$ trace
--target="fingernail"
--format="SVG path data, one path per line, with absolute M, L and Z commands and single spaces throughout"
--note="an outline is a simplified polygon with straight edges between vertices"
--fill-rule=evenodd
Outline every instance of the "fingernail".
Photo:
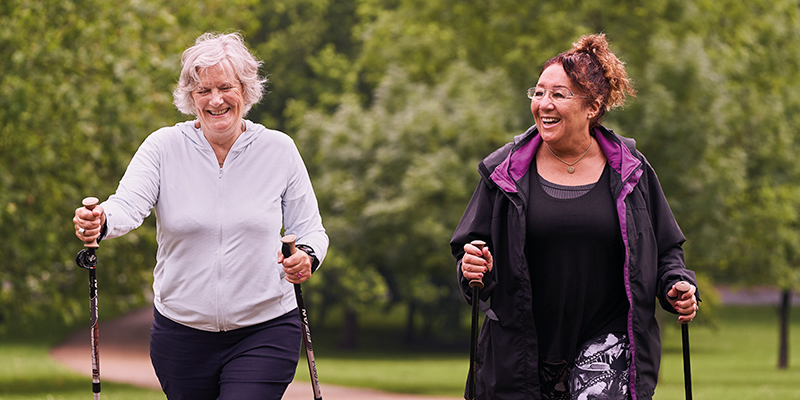
M 478 277 L 483 278 L 483 274 L 482 273 L 478 275 L 480 276 Z

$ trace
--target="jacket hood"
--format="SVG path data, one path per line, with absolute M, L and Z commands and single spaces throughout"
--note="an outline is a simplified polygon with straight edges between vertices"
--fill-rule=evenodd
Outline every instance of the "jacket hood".
M 483 161 L 479 169 L 495 184 L 505 192 L 518 193 L 516 182 L 528 172 L 532 161 L 542 141 L 535 124 L 524 133 L 515 137 L 513 142 L 509 143 L 488 156 Z M 607 128 L 601 126 L 595 129 L 595 136 L 601 150 L 608 160 L 610 166 L 626 181 L 641 165 L 642 161 L 634 156 L 635 151 L 635 140 L 619 136 Z
M 197 121 L 193 120 L 179 123 L 175 126 L 199 149 L 206 151 L 213 151 L 210 144 L 203 134 L 202 129 L 195 126 Z M 244 120 L 246 128 L 245 131 L 237 138 L 230 151 L 233 154 L 240 152 L 259 137 L 259 133 L 265 129 L 260 125 L 248 120 Z

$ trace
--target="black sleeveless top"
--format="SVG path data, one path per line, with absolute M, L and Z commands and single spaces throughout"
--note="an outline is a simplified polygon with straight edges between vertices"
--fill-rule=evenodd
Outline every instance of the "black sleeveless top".
M 581 344 L 590 339 L 609 332 L 626 332 L 628 305 L 624 284 L 624 253 L 619 223 L 610 189 L 610 168 L 607 164 L 598 182 L 593 185 L 574 187 L 557 185 L 546 181 L 547 193 L 541 182 L 534 162 L 532 162 L 527 219 L 527 252 L 531 280 L 534 318 L 538 339 L 540 360 L 550 362 L 573 361 Z M 577 198 L 565 194 L 573 190 L 579 191 Z M 547 192 L 557 195 L 562 198 L 554 197 Z

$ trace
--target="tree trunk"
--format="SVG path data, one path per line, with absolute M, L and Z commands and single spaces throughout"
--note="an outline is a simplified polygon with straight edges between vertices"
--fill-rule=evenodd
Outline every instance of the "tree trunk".
M 407 317 L 405 333 L 405 343 L 409 344 L 414 342 L 415 338 L 415 334 L 416 328 L 415 324 L 416 304 L 414 301 L 410 301 L 408 306 L 407 313 Z
M 339 345 L 341 348 L 348 349 L 354 349 L 357 347 L 358 339 L 358 327 L 357 320 L 358 316 L 355 310 L 347 306 L 344 313 L 344 318 Z
M 779 313 L 780 335 L 779 344 L 779 354 L 778 369 L 788 369 L 789 346 L 788 342 L 789 332 L 789 323 L 792 291 L 788 289 L 784 289 L 782 292 Z

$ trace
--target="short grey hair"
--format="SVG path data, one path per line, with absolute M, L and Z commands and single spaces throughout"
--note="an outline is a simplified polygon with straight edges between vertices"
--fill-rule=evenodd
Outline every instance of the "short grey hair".
M 269 82 L 266 77 L 259 76 L 258 71 L 263 62 L 256 59 L 245 45 L 242 37 L 238 32 L 224 34 L 206 33 L 198 37 L 194 45 L 183 52 L 181 60 L 182 68 L 179 80 L 176 88 L 173 92 L 174 104 L 178 110 L 187 115 L 197 115 L 192 96 L 192 92 L 196 89 L 199 82 L 199 71 L 220 64 L 225 68 L 230 67 L 241 84 L 244 101 L 244 114 L 246 115 L 253 105 L 257 104 L 263 96 L 265 83 Z

